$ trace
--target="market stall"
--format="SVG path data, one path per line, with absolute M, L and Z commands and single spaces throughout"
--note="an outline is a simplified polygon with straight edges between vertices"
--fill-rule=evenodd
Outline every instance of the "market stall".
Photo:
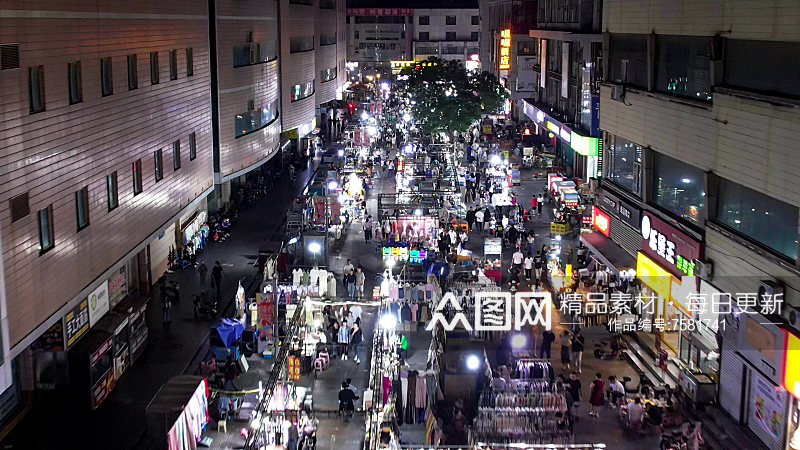
M 147 423 L 147 432 L 151 441 L 151 448 L 155 450 L 195 450 L 201 440 L 201 435 L 208 422 L 208 386 L 205 378 L 197 376 L 184 375 L 174 377 L 163 385 L 146 409 Z

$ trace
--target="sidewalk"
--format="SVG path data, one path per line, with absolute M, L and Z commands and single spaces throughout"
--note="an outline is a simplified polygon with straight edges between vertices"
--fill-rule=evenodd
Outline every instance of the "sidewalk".
M 164 329 L 161 319 L 161 310 L 157 288 L 153 292 L 147 313 L 149 333 L 148 348 L 138 361 L 124 373 L 114 389 L 97 411 L 90 412 L 68 405 L 49 402 L 36 405 L 32 411 L 2 443 L 4 448 L 37 448 L 114 449 L 151 448 L 144 438 L 146 424 L 145 409 L 160 387 L 171 377 L 194 371 L 196 362 L 208 349 L 207 338 L 213 320 L 195 319 L 192 302 L 194 294 L 199 292 L 199 276 L 195 269 L 178 270 L 168 276 L 181 284 L 181 302 L 173 303 L 171 327 Z M 230 238 L 223 242 L 209 244 L 198 256 L 210 269 L 218 259 L 223 266 L 221 318 L 231 312 L 230 306 L 240 278 L 246 288 L 258 271 L 253 265 L 257 258 L 259 243 L 281 235 L 285 218 L 285 212 L 314 171 L 312 164 L 308 169 L 298 172 L 298 178 L 294 185 L 279 184 L 277 190 L 246 209 L 240 210 L 238 222 L 232 229 Z M 282 213 L 264 213 L 277 210 Z

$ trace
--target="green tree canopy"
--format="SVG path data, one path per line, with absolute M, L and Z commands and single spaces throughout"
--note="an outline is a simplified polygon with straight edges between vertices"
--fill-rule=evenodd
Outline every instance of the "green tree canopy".
M 479 120 L 483 114 L 492 113 L 501 107 L 506 96 L 505 91 L 495 76 L 487 72 L 476 74 L 469 74 L 460 61 L 450 61 L 432 57 L 416 66 L 403 69 L 400 74 L 409 75 L 403 86 L 404 93 L 414 102 L 412 108 L 414 117 L 426 134 L 466 132 L 471 124 Z

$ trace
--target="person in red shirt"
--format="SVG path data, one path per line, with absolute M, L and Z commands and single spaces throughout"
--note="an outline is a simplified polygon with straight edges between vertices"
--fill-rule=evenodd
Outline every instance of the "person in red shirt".
M 534 197 L 531 197 L 531 214 L 533 214 L 533 212 L 537 210 L 537 200 L 536 196 L 532 196 Z

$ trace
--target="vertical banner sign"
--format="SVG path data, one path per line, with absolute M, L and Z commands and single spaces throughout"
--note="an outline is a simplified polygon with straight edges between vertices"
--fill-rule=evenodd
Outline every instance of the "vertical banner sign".
M 108 312 L 110 308 L 108 290 L 108 281 L 106 280 L 99 286 L 88 296 L 89 306 L 89 323 L 90 327 L 94 326 L 103 315 Z
M 79 339 L 89 330 L 89 314 L 88 299 L 84 299 L 69 312 L 64 317 L 65 335 L 67 348 L 71 347 Z
M 500 37 L 499 54 L 499 63 L 498 70 L 506 70 L 510 69 L 510 59 L 511 37 L 511 29 L 505 29 L 501 31 Z
M 547 39 L 541 39 L 540 55 L 540 63 L 541 73 L 539 77 L 539 85 L 542 89 L 546 87 L 546 82 L 547 50 Z
M 570 42 L 563 41 L 562 44 L 562 57 L 561 66 L 562 70 L 561 89 L 561 98 L 568 98 L 569 84 L 569 78 L 570 70 L 569 72 L 570 56 Z
M 126 276 L 125 266 L 121 266 L 117 273 L 111 276 L 108 280 L 108 288 L 109 300 L 111 307 L 115 306 L 127 295 Z

